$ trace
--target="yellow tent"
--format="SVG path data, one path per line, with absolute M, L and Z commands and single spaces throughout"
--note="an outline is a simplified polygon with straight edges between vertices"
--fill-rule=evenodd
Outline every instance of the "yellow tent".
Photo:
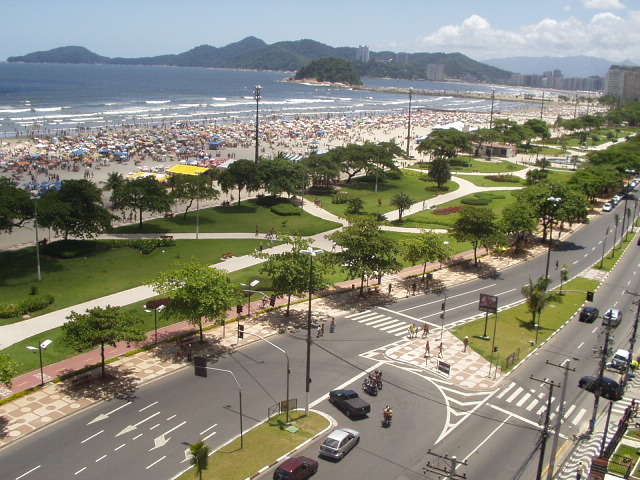
M 209 168 L 186 165 L 181 165 L 179 164 L 174 166 L 167 170 L 167 173 L 175 174 L 194 175 L 198 175 L 210 169 Z

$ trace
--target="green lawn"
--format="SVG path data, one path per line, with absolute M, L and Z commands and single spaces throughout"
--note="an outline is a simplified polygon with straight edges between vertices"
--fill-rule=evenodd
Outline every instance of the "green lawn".
M 492 209 L 498 217 L 505 207 L 514 201 L 513 194 L 518 191 L 509 191 L 498 190 L 494 191 L 477 193 L 438 205 L 436 209 L 423 211 L 403 218 L 401 226 L 405 227 L 422 228 L 450 228 L 459 216 L 455 213 L 444 215 L 438 215 L 432 212 L 449 207 L 461 207 L 465 205 L 461 202 L 465 198 L 477 198 L 482 197 L 491 199 L 490 203 L 485 207 Z
M 209 457 L 209 468 L 203 472 L 203 479 L 210 480 L 241 480 L 254 477 L 260 469 L 275 462 L 278 458 L 291 451 L 329 426 L 327 419 L 311 411 L 307 418 L 302 410 L 290 413 L 291 420 L 290 424 L 299 429 L 294 433 L 285 430 L 285 415 L 279 415 L 244 434 L 244 448 L 240 449 L 240 442 L 239 438 L 222 447 Z M 196 470 L 192 469 L 177 478 L 187 480 L 197 478 Z M 194 438 L 193 443 L 200 439 Z
M 525 304 L 504 311 L 499 312 L 495 344 L 498 348 L 498 352 L 493 357 L 493 361 L 498 360 L 503 367 L 505 358 L 516 352 L 518 359 L 522 359 L 537 346 L 530 343 L 536 339 L 536 332 L 532 322 L 532 317 Z M 551 295 L 549 304 L 542 313 L 539 325 L 538 338 L 538 345 L 544 341 L 567 321 L 584 303 L 586 297 L 585 293 L 566 293 L 562 296 L 556 293 Z M 461 340 L 467 335 L 470 339 L 470 346 L 486 359 L 490 361 L 492 340 L 485 340 L 481 338 L 484 332 L 484 317 L 451 330 L 453 334 Z M 581 278 L 577 278 L 564 285 L 564 290 L 594 291 L 600 282 Z M 489 336 L 493 336 L 495 316 L 489 315 L 488 330 Z M 518 363 L 517 359 L 514 363 L 504 370 L 508 370 Z
M 452 182 L 447 183 L 444 190 L 437 189 L 436 183 L 420 180 L 420 176 L 424 174 L 410 169 L 405 169 L 399 180 L 390 180 L 378 183 L 378 192 L 375 192 L 375 182 L 367 181 L 357 178 L 353 179 L 351 183 L 344 183 L 340 185 L 340 192 L 347 192 L 347 195 L 361 198 L 364 203 L 364 211 L 374 213 L 385 213 L 397 209 L 389 202 L 396 193 L 405 193 L 412 197 L 416 203 L 430 199 L 441 193 L 457 190 L 458 185 Z M 332 194 L 319 194 L 317 195 L 308 195 L 304 198 L 308 201 L 320 200 L 324 209 L 338 216 L 343 216 L 348 204 L 332 204 Z
M 477 186 L 484 187 L 523 187 L 526 185 L 526 181 L 520 177 L 512 176 L 511 177 L 518 181 L 514 182 L 500 182 L 486 178 L 495 174 L 488 174 L 486 175 L 457 175 L 460 179 L 466 180 L 472 183 Z
M 35 247 L 0 253 L 0 264 L 5 265 L 0 271 L 0 297 L 3 302 L 19 301 L 28 297 L 32 286 L 36 284 L 40 294 L 52 294 L 55 298 L 55 303 L 47 308 L 33 314 L 38 315 L 81 303 L 96 298 L 141 285 L 161 272 L 175 267 L 176 263 L 188 261 L 192 258 L 211 264 L 220 263 L 222 255 L 228 251 L 237 256 L 249 254 L 258 248 L 260 240 L 256 239 L 230 240 L 202 240 L 178 240 L 176 246 L 156 250 L 148 255 L 143 255 L 137 250 L 129 248 L 114 249 L 91 256 L 64 260 L 41 256 L 42 282 L 36 282 Z M 0 325 L 20 320 L 0 319 Z M 223 261 L 219 268 L 224 268 Z
M 526 165 L 519 164 L 506 160 L 497 160 L 497 159 L 489 161 L 484 159 L 479 159 L 471 158 L 469 167 L 469 159 L 466 157 L 459 157 L 451 160 L 451 167 L 452 173 L 505 173 L 517 171 L 526 168 Z M 418 163 L 411 167 L 412 168 L 428 171 L 429 163 Z
M 216 207 L 200 210 L 200 232 L 205 233 L 233 232 L 238 233 L 255 232 L 257 225 L 261 233 L 266 233 L 272 229 L 289 234 L 297 233 L 304 236 L 313 235 L 339 227 L 339 224 L 318 218 L 303 210 L 302 215 L 280 216 L 271 212 L 270 207 L 258 205 L 254 198 L 228 207 Z M 196 231 L 196 211 L 190 211 L 185 221 L 183 214 L 179 214 L 171 218 L 154 219 L 143 223 L 142 229 L 137 225 L 129 225 L 115 228 L 113 233 L 191 233 Z

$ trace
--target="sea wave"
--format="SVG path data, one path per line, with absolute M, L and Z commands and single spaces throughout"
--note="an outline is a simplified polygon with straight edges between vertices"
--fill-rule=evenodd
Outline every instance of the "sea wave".
M 166 104 L 171 102 L 171 100 L 148 100 L 144 102 L 148 104 Z

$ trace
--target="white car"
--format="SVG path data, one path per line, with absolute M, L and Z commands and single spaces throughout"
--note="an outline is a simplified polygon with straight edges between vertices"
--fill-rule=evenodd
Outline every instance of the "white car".
M 360 435 L 357 431 L 347 428 L 335 429 L 324 441 L 320 448 L 320 455 L 336 459 L 341 459 L 353 448 L 359 443 Z
M 617 205 L 620 201 L 622 197 L 618 195 L 616 195 L 612 198 L 611 202 L 612 202 L 614 206 Z
M 603 204 L 602 209 L 603 212 L 608 212 L 612 211 L 613 207 L 612 203 L 608 202 L 607 202 Z

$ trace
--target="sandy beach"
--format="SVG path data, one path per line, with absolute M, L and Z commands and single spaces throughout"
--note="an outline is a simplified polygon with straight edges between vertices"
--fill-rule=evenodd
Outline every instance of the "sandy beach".
M 91 130 L 60 138 L 47 137 L 15 138 L 2 139 L 0 143 L 0 175 L 12 178 L 20 185 L 28 189 L 31 182 L 41 183 L 86 178 L 101 186 L 111 172 L 118 172 L 126 177 L 143 171 L 163 171 L 181 162 L 197 160 L 201 165 L 213 167 L 229 159 L 253 159 L 255 154 L 255 125 L 250 123 L 229 124 L 180 124 L 146 130 L 123 126 L 119 129 Z M 408 115 L 373 115 L 356 120 L 345 117 L 321 119 L 315 118 L 301 118 L 291 121 L 262 119 L 260 123 L 260 156 L 272 159 L 280 152 L 293 156 L 305 157 L 312 151 L 320 152 L 351 143 L 395 141 L 405 150 L 406 146 Z M 446 111 L 419 110 L 411 112 L 411 132 L 410 153 L 418 162 L 422 156 L 416 152 L 417 139 L 428 135 L 434 127 L 454 127 L 468 129 L 489 127 L 489 114 Z M 16 228 L 11 234 L 0 234 L 0 250 L 32 243 L 35 237 L 32 227 Z M 545 105 L 543 119 L 552 124 L 559 116 L 572 119 L 576 107 L 566 104 L 550 103 Z M 527 105 L 527 109 L 505 115 L 495 113 L 493 119 L 510 118 L 521 123 L 530 118 L 540 118 L 540 109 Z M 113 153 L 129 151 L 128 161 L 117 160 Z M 229 200 L 228 195 L 223 194 L 214 202 L 204 202 L 203 207 Z M 209 150 L 209 141 L 220 143 L 218 150 Z M 105 192 L 105 205 L 110 194 Z

